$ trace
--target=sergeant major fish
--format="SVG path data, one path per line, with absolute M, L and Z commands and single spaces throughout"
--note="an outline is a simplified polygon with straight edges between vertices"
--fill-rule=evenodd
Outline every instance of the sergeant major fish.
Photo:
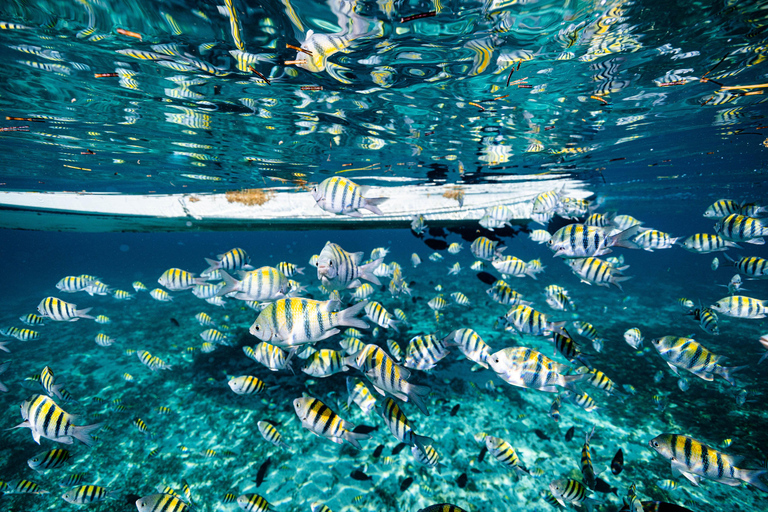
M 56 442 L 72 444 L 74 438 L 91 447 L 94 443 L 91 433 L 101 427 L 103 423 L 81 426 L 72 424 L 72 416 L 58 406 L 51 398 L 40 395 L 34 395 L 21 404 L 21 414 L 24 419 L 22 423 L 12 428 L 29 428 L 36 443 L 40 444 L 40 438 L 46 438 Z
M 385 259 L 381 257 L 364 265 L 360 265 L 363 257 L 363 252 L 350 253 L 341 248 L 338 244 L 327 242 L 317 259 L 317 277 L 325 287 L 331 290 L 341 290 L 360 287 L 362 279 L 378 285 L 382 284 L 373 272 Z
M 345 441 L 360 450 L 359 440 L 368 439 L 369 435 L 352 432 L 355 427 L 342 419 L 320 400 L 312 397 L 295 398 L 293 403 L 296 414 L 303 427 L 320 436 L 342 445 Z
M 367 190 L 346 178 L 335 176 L 326 179 L 312 189 L 311 194 L 320 208 L 331 213 L 341 214 L 356 217 L 362 217 L 360 209 L 366 209 L 377 215 L 383 215 L 378 205 L 386 201 L 386 197 L 370 198 L 363 197 Z

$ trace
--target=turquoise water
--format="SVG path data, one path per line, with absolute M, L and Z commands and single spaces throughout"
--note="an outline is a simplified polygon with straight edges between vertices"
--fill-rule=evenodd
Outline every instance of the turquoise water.
M 48 493 L 6 493 L 0 500 L 3 510 L 26 511 L 74 509 L 61 498 L 60 481 L 73 474 L 115 493 L 91 510 L 136 510 L 135 499 L 187 483 L 198 511 L 239 510 L 226 494 L 259 493 L 281 512 L 304 511 L 321 502 L 334 511 L 392 510 L 417 511 L 436 503 L 452 503 L 468 511 L 549 510 L 544 494 L 558 477 L 582 480 L 580 460 L 586 434 L 595 429 L 590 445 L 594 469 L 617 494 L 594 492 L 596 511 L 617 511 L 633 483 L 641 500 L 663 501 L 698 511 L 764 509 L 765 493 L 745 484 L 734 487 L 704 479 L 699 487 L 671 473 L 670 464 L 647 446 L 650 440 L 665 432 L 687 435 L 727 454 L 745 456 L 744 468 L 764 468 L 768 438 L 762 336 L 768 329 L 765 320 L 718 316 L 720 335 L 703 331 L 677 299 L 706 307 L 727 296 L 734 270 L 722 253 L 694 254 L 678 246 L 653 252 L 615 248 L 628 267 L 622 289 L 585 285 L 548 248 L 529 239 L 531 229 L 555 231 L 570 221 L 556 216 L 546 227 L 522 217 L 492 234 L 475 222 L 430 221 L 422 238 L 405 228 L 330 230 L 320 220 L 297 231 L 202 231 L 111 233 L 29 231 L 30 226 L 3 221 L 0 248 L 0 328 L 25 327 L 18 317 L 35 312 L 42 298 L 54 296 L 110 318 L 111 323 L 44 321 L 37 341 L 6 338 L 8 369 L 0 377 L 9 390 L 0 394 L 0 481 L 32 480 Z M 232 2 L 241 34 L 235 38 L 224 2 L 5 2 L 0 8 L 0 52 L 6 65 L 0 92 L 1 191 L 78 191 L 132 194 L 211 194 L 243 189 L 286 187 L 297 195 L 337 172 L 363 185 L 389 187 L 388 196 L 398 198 L 398 184 L 478 186 L 521 174 L 534 183 L 540 173 L 581 180 L 598 212 L 626 213 L 675 238 L 715 231 L 703 211 L 719 198 L 766 204 L 766 60 L 765 5 L 760 2 L 308 2 Z M 431 387 L 427 417 L 410 402 L 398 402 L 418 434 L 431 437 L 440 465 L 424 466 L 394 438 L 380 416 L 347 406 L 347 377 L 366 378 L 357 368 L 318 379 L 300 371 L 307 362 L 294 355 L 291 370 L 272 371 L 244 356 L 259 340 L 248 332 L 259 313 L 235 298 L 215 307 L 184 290 L 162 303 L 131 287 L 138 280 L 152 290 L 169 267 L 200 274 L 215 255 L 242 246 L 256 268 L 288 261 L 306 269 L 293 277 L 305 288 L 302 297 L 327 300 L 311 260 L 329 240 L 368 259 L 374 248 L 389 248 L 385 263 L 398 263 L 412 294 L 392 296 L 385 276 L 371 297 L 391 312 L 401 308 L 409 322 L 400 331 L 364 329 L 362 341 L 386 348 L 391 338 L 404 350 L 413 337 L 472 327 L 495 352 L 509 346 L 527 346 L 573 368 L 546 337 L 506 333 L 497 323 L 510 307 L 491 300 L 468 246 L 480 235 L 498 239 L 508 255 L 546 266 L 536 279 L 508 277 L 506 281 L 552 321 L 564 321 L 590 364 L 613 379 L 623 397 L 579 384 L 598 404 L 590 413 L 563 398 L 558 423 L 549 416 L 552 393 L 510 386 L 490 369 L 476 368 L 455 348 L 430 371 L 414 370 L 409 381 Z M 18 405 L 45 390 L 35 379 L 47 365 L 76 401 L 56 401 L 82 425 L 103 422 L 94 446 L 34 441 L 29 429 L 8 430 L 22 421 Z M 692 337 L 733 366 L 743 366 L 733 387 L 718 377 L 710 383 L 684 371 L 686 391 L 649 342 L 666 335 Z M 359 450 L 330 442 L 301 427 L 292 402 L 305 393 L 318 398 L 351 424 L 377 427 Z M 136 293 L 132 300 L 56 290 L 59 279 L 82 274 L 97 276 L 110 287 Z M 481 450 L 481 433 L 503 438 L 513 446 L 529 474 L 512 471 Z M 205 354 L 196 315 L 202 311 L 229 328 L 230 341 Z M 74 455 L 66 466 L 37 473 L 26 464 L 32 456 L 61 446 Z M 236 395 L 226 383 L 239 375 L 254 375 L 268 387 L 258 396 Z M 575 308 L 560 312 L 547 305 L 543 289 L 554 284 L 566 287 Z M 605 341 L 600 353 L 571 326 L 574 321 L 591 322 Z M 256 423 L 272 421 L 291 449 L 279 449 L 262 438 Z M 173 366 L 169 371 L 151 371 L 135 354 L 145 349 Z M 764 281 L 745 278 L 742 295 L 768 300 Z M 766 257 L 765 245 L 741 243 L 727 255 Z M 646 337 L 642 350 L 634 350 L 622 336 L 634 326 Z M 439 294 L 450 303 L 438 319 L 427 303 Z M 624 454 L 624 470 L 615 476 L 608 467 L 619 448 Z M 253 56 L 245 67 L 230 53 L 240 45 Z M 317 34 L 333 35 L 343 51 L 332 51 Z M 93 340 L 100 331 L 116 340 L 105 348 Z M 466 294 L 470 306 L 452 304 L 453 292 Z M 315 345 L 339 350 L 340 335 Z M 265 479 L 257 487 L 256 474 L 269 458 Z M 667 478 L 677 480 L 676 490 L 662 489 Z M 446 249 L 451 242 L 464 244 L 456 255 Z M 134 425 L 136 417 L 146 423 L 149 436 Z M 457 276 L 447 272 L 456 261 L 463 268 Z M 402 18 L 432 12 L 436 14 L 402 22 Z M 485 273 L 502 278 L 487 261 Z M 371 480 L 352 478 L 360 470 Z

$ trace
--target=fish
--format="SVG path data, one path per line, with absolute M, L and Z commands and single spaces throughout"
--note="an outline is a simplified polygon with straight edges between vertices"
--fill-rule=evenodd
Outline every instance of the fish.
M 362 381 L 352 377 L 348 377 L 346 381 L 347 385 L 348 396 L 347 407 L 351 406 L 353 402 L 357 404 L 364 413 L 367 414 L 374 409 L 376 402 L 375 398 Z
M 350 253 L 341 248 L 338 244 L 328 241 L 320 253 L 316 264 L 317 270 L 317 277 L 325 287 L 331 290 L 341 290 L 360 287 L 362 279 L 379 286 L 381 282 L 373 271 L 383 263 L 384 257 L 380 257 L 368 263 L 361 265 L 363 252 Z
M 401 492 L 404 492 L 409 488 L 413 481 L 413 477 L 407 477 L 401 482 L 399 487 Z
M 560 408 L 561 402 L 560 397 L 558 394 L 553 401 L 550 407 L 548 415 L 556 422 L 559 422 L 560 418 Z
M 386 310 L 382 304 L 376 301 L 369 301 L 364 307 L 366 317 L 376 324 L 386 329 L 391 328 L 398 332 L 399 321 L 394 318 L 391 313 Z
M 372 454 L 372 457 L 377 458 L 379 458 L 381 455 L 385 446 L 383 444 L 379 444 L 381 445 L 378 445 Z
M 299 298 L 280 299 L 269 305 L 260 313 L 250 329 L 250 333 L 263 341 L 272 343 L 280 347 L 292 347 L 303 344 L 316 342 L 327 338 L 341 332 L 337 327 L 346 326 L 365 329 L 369 326 L 364 320 L 354 317 L 370 303 L 362 301 L 340 312 L 334 311 L 338 303 L 333 301 L 321 301 Z
M 25 315 L 20 317 L 19 320 L 23 323 L 30 326 L 39 325 L 44 325 L 44 317 L 39 316 L 32 313 Z
M 423 235 L 423 234 L 427 227 L 425 223 L 424 215 L 413 215 L 410 226 L 411 230 L 417 235 Z
M 467 512 L 467 511 L 455 505 L 447 503 L 442 503 L 438 504 L 432 505 L 419 510 L 418 512 Z
M 698 321 L 701 328 L 707 333 L 715 335 L 719 335 L 720 333 L 718 325 L 718 318 L 716 313 L 711 308 L 696 308 L 686 314 L 692 315 L 696 321 Z
M 656 249 L 665 249 L 670 248 L 681 238 L 677 237 L 672 237 L 667 233 L 649 229 L 643 231 L 631 239 L 633 243 L 647 251 L 652 252 Z
M 456 482 L 459 488 L 461 489 L 465 488 L 468 481 L 468 477 L 466 473 L 462 473 L 457 479 Z
M 590 447 L 589 443 L 592 436 L 594 435 L 595 428 L 594 425 L 590 432 L 586 435 L 584 444 L 581 453 L 581 470 L 584 481 L 588 488 L 594 490 L 596 483 L 596 475 L 593 468 Z
M 61 497 L 63 499 L 69 503 L 79 505 L 84 505 L 101 502 L 108 498 L 118 499 L 119 495 L 119 491 L 109 491 L 104 487 L 93 485 L 79 485 L 81 486 L 74 487 L 65 492 Z
M 145 365 L 152 371 L 161 370 L 171 370 L 172 366 L 168 364 L 157 356 L 154 356 L 149 352 L 145 350 L 140 350 L 136 352 L 136 353 L 140 361 Z
M 552 439 L 544 433 L 544 432 L 539 429 L 535 429 L 534 432 L 535 434 L 539 439 L 548 441 Z
M 768 260 L 756 256 L 744 257 L 734 260 L 726 254 L 725 256 L 729 261 L 738 271 L 740 273 L 756 279 L 768 278 Z
M 681 241 L 677 240 L 676 244 L 691 252 L 702 254 L 706 254 L 716 252 L 726 251 L 731 248 L 742 249 L 739 245 L 733 241 L 727 240 L 718 235 L 706 233 L 697 233 L 686 238 Z
M 414 268 L 418 267 L 421 263 L 421 258 L 415 253 L 414 252 L 411 256 L 411 263 Z
M 642 345 L 643 339 L 640 329 L 636 328 L 632 328 L 625 331 L 624 336 L 626 343 L 630 345 L 633 349 L 638 350 Z
M 566 507 L 566 502 L 577 507 L 584 505 L 591 511 L 591 505 L 597 501 L 587 495 L 591 492 L 581 483 L 576 480 L 563 478 L 552 481 L 549 486 L 550 491 L 560 505 Z
M 624 456 L 621 447 L 616 453 L 611 462 L 610 467 L 611 471 L 614 475 L 618 475 L 622 472 L 624 465 Z
M 510 326 L 514 327 L 516 331 L 522 334 L 530 334 L 536 336 L 545 336 L 554 332 L 564 334 L 563 328 L 566 322 L 549 322 L 546 315 L 525 304 L 519 304 L 509 309 L 502 319 Z
M 94 280 L 80 276 L 66 276 L 57 282 L 56 288 L 63 292 L 69 293 L 73 293 L 86 290 L 84 289 Z
M 172 268 L 165 271 L 158 280 L 159 284 L 172 291 L 178 291 L 188 289 L 198 285 L 206 284 L 205 278 L 201 278 L 195 277 L 195 274 L 176 268 Z
M 765 318 L 768 311 L 768 300 L 761 300 L 743 296 L 730 296 L 719 300 L 709 308 L 719 313 L 725 314 L 727 316 L 738 318 L 758 319 Z
M 418 447 L 419 446 L 413 445 L 411 449 L 412 454 L 417 461 L 421 464 L 432 467 L 436 466 L 441 463 L 439 463 L 439 454 L 432 446 L 428 445 L 424 446 L 423 450 Z
M 612 487 L 609 483 L 602 479 L 603 478 L 596 477 L 596 481 L 594 490 L 597 492 L 603 493 L 605 494 L 612 493 L 618 497 L 618 490 L 616 487 Z
M 263 420 L 256 423 L 263 438 L 272 444 L 280 448 L 290 451 L 290 446 L 282 440 L 282 436 L 273 425 Z
M 263 482 L 266 476 L 266 474 L 271 464 L 271 457 L 268 457 L 265 462 L 261 464 L 257 472 L 255 481 L 256 483 L 256 487 L 259 487 Z
M 500 257 L 502 252 L 507 248 L 504 246 L 498 247 L 499 241 L 493 241 L 484 236 L 480 236 L 473 241 L 470 247 L 470 250 L 475 257 L 484 260 L 491 261 Z
M 570 368 L 553 361 L 542 354 L 532 349 L 524 347 L 509 347 L 490 355 L 487 361 L 500 378 L 511 385 L 526 388 L 555 393 L 558 391 L 557 387 L 566 387 L 585 378 L 585 375 L 563 375 Z
M 404 448 L 408 446 L 408 444 L 406 443 L 398 443 L 392 450 L 392 455 L 396 455 L 400 453 Z
M 309 396 L 294 399 L 293 404 L 297 416 L 301 422 L 303 427 L 319 436 L 324 437 L 338 444 L 348 443 L 360 450 L 359 440 L 368 439 L 369 435 L 352 432 L 354 425 L 343 420 L 320 400 Z
M 724 358 L 709 351 L 691 338 L 666 336 L 652 340 L 652 345 L 677 376 L 679 369 L 685 370 L 704 380 L 712 381 L 715 375 L 719 376 L 731 384 L 736 385 L 732 374 L 746 367 L 724 367 L 719 364 Z
M 398 441 L 416 447 L 426 454 L 426 446 L 433 443 L 433 440 L 429 437 L 417 435 L 413 430 L 407 418 L 395 401 L 388 397 L 384 401 L 383 407 L 379 412 L 385 423 Z
M 345 364 L 363 372 L 379 394 L 383 396 L 389 394 L 404 402 L 413 402 L 424 415 L 429 415 L 428 411 L 424 402 L 430 392 L 430 388 L 413 384 L 406 381 L 410 376 L 410 371 L 398 365 L 378 346 L 369 344 L 357 354 L 345 358 Z
M 507 256 L 502 259 L 496 259 L 492 261 L 492 266 L 500 273 L 505 276 L 523 277 L 528 276 L 536 280 L 536 269 L 530 268 L 526 262 L 513 256 Z
M 69 460 L 72 459 L 72 455 L 67 449 L 56 448 L 38 454 L 27 460 L 27 462 L 30 468 L 41 473 L 45 470 L 58 468 L 66 465 Z
M 743 242 L 758 245 L 762 245 L 765 243 L 764 236 L 768 235 L 768 228 L 761 219 L 753 218 L 735 213 L 733 213 L 720 220 L 714 227 L 715 232 L 725 239 L 735 242 Z
M 7 362 L 0 363 L 0 375 L 2 375 L 10 366 L 11 361 L 5 361 Z M 7 392 L 8 388 L 4 383 L 0 381 L 0 392 Z M 0 342 L 0 348 L 4 348 L 2 345 Z
M 463 248 L 463 244 L 455 242 L 454 242 L 450 244 L 449 243 L 448 249 L 447 249 L 449 253 L 454 255 L 459 253 L 462 249 Z
M 105 334 L 100 332 L 95 336 L 95 341 L 99 346 L 106 347 L 113 345 L 116 340 Z
M 163 302 L 169 302 L 173 300 L 173 297 L 164 290 L 159 288 L 155 288 L 149 293 L 152 298 L 158 301 Z
M 244 353 L 249 357 L 267 367 L 272 371 L 278 371 L 286 368 L 290 369 L 290 361 L 295 353 L 293 350 L 288 354 L 280 348 L 266 342 L 262 342 L 252 348 L 247 346 L 243 348 Z
M 308 364 L 302 368 L 303 372 L 315 377 L 322 378 L 344 371 L 346 371 L 350 368 L 344 364 L 344 356 L 341 352 L 329 349 L 321 349 L 313 354 L 309 359 Z
M 449 415 L 452 417 L 456 416 L 460 408 L 460 404 L 456 404 L 450 411 Z
M 55 375 L 49 366 L 45 366 L 40 374 L 40 381 L 47 394 L 51 397 L 55 397 L 62 399 L 63 397 L 60 390 L 63 386 L 55 383 Z
M 677 481 L 668 479 L 657 480 L 656 484 L 658 487 L 665 491 L 671 492 L 677 489 L 679 485 Z
M 103 423 L 79 426 L 72 423 L 72 416 L 57 405 L 51 398 L 40 395 L 34 395 L 21 404 L 21 414 L 24 420 L 22 423 L 12 428 L 30 428 L 34 440 L 40 445 L 40 438 L 45 438 L 59 443 L 72 444 L 74 438 L 91 447 L 94 443 L 91 433 L 102 427 Z
M 587 412 L 591 412 L 599 408 L 597 404 L 594 399 L 585 393 L 579 393 L 575 391 L 569 390 L 564 391 L 564 397 L 576 405 L 577 405 L 583 409 Z
M 132 286 L 136 292 L 147 291 L 148 291 L 148 289 L 143 283 L 139 281 L 132 282 Z
M 274 510 L 273 506 L 263 497 L 254 493 L 250 493 L 248 494 L 243 494 L 237 497 L 237 502 L 239 507 L 247 512 L 265 512 Z M 152 509 L 152 512 L 170 510 L 174 512 L 180 512 L 173 509 L 167 509 L 160 508 L 156 509 Z M 186 512 L 185 508 L 184 512 Z
M 718 220 L 735 213 L 739 212 L 740 208 L 740 204 L 730 199 L 721 199 L 706 208 L 703 214 L 703 217 Z
M 257 395 L 263 393 L 266 389 L 266 384 L 261 380 L 256 377 L 248 375 L 233 377 L 227 382 L 232 391 L 239 395 Z
M 49 318 L 56 321 L 67 321 L 71 322 L 76 321 L 82 318 L 87 319 L 95 319 L 87 313 L 93 308 L 82 309 L 78 310 L 75 305 L 61 300 L 54 297 L 47 297 L 40 302 L 37 309 L 41 316 Z
M 372 477 L 371 477 L 362 471 L 360 470 L 355 470 L 351 472 L 350 477 L 356 480 L 361 481 L 365 481 L 372 480 Z
M 575 433 L 575 426 L 571 426 L 567 431 L 565 435 L 565 441 L 568 442 L 572 439 Z
M 614 235 L 606 235 L 601 228 L 579 224 L 568 224 L 554 233 L 548 243 L 548 247 L 553 251 L 555 257 L 574 258 L 586 258 L 604 255 L 612 252 L 610 247 L 621 247 L 635 249 L 639 247 L 633 240 L 642 228 L 638 224 Z
M 623 291 L 621 283 L 632 278 L 632 276 L 626 276 L 621 273 L 629 266 L 618 267 L 617 268 L 598 258 L 591 257 L 585 258 L 576 258 L 568 259 L 566 262 L 571 268 L 574 274 L 580 277 L 582 282 L 589 284 L 594 284 L 607 287 L 613 285 Z
M 231 296 L 239 300 L 269 301 L 285 297 L 290 288 L 287 277 L 274 267 L 265 266 L 251 271 L 237 270 L 241 280 L 237 280 L 224 270 L 220 270 L 221 277 L 226 284 L 217 291 L 217 297 Z
M 719 267 L 719 259 L 716 257 L 714 257 L 711 263 L 711 269 L 714 271 L 718 269 Z
M 731 486 L 738 486 L 743 482 L 753 486 L 764 492 L 768 492 L 768 487 L 759 477 L 768 473 L 768 469 L 764 468 L 756 469 L 743 469 L 736 467 L 742 458 L 728 455 L 718 451 L 688 436 L 676 434 L 664 433 L 649 441 L 649 446 L 665 459 L 670 460 L 673 476 L 682 475 L 697 487 L 701 477 Z
M 427 335 L 419 335 L 414 337 L 410 340 L 406 349 L 406 357 L 403 366 L 406 368 L 427 371 L 433 369 L 437 363 L 448 355 L 447 347 L 435 336 L 431 334 Z
M 367 198 L 363 196 L 367 191 L 367 187 L 362 187 L 347 178 L 335 176 L 326 179 L 312 188 L 310 193 L 320 208 L 331 213 L 346 215 L 356 217 L 361 217 L 361 209 L 367 210 L 377 215 L 384 215 L 378 206 L 386 201 L 387 197 Z
M 451 331 L 442 341 L 445 346 L 457 346 L 464 356 L 484 368 L 488 369 L 487 359 L 490 354 L 490 348 L 483 340 L 477 332 L 469 328 L 464 328 Z

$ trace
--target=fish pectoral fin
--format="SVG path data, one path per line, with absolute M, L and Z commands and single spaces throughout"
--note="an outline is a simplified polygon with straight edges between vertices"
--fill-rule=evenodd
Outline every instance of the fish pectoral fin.
M 373 385 L 374 389 L 381 395 L 386 397 L 386 393 L 381 389 L 375 385 Z
M 681 475 L 691 481 L 695 486 L 699 486 L 699 480 L 697 476 L 689 472 L 688 468 L 682 463 L 674 460 L 671 464 L 672 474 L 676 477 Z
M 679 375 L 678 368 L 671 363 L 669 362 L 667 362 L 668 365 L 672 370 L 675 374 L 675 375 Z

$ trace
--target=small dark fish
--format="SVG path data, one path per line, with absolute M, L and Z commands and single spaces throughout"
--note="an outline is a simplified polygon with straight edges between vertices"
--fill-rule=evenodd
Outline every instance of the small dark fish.
M 460 404 L 456 404 L 451 410 L 450 412 L 450 416 L 456 416 L 457 413 L 460 407 Z
M 394 447 L 392 451 L 392 455 L 396 455 L 402 451 L 408 445 L 404 443 L 400 443 Z
M 379 426 L 357 425 L 351 432 L 363 434 L 368 434 L 371 432 L 378 430 Z
M 271 457 L 268 457 L 266 461 L 259 467 L 256 477 L 256 486 L 259 487 L 264 480 L 266 476 L 269 467 L 271 463 Z
M 477 278 L 487 285 L 491 285 L 495 283 L 498 279 L 491 274 L 483 271 L 482 271 L 476 274 Z
M 379 458 L 383 452 L 384 446 L 383 444 L 377 446 L 373 453 L 373 457 L 375 458 Z
M 610 465 L 612 473 L 617 476 L 623 470 L 624 460 L 623 453 L 622 449 L 619 449 L 612 460 Z
M 458 478 L 456 481 L 457 485 L 462 489 L 466 486 L 468 479 L 468 477 L 466 473 L 462 473 Z
M 128 494 L 125 499 L 128 504 L 135 505 L 136 501 L 140 499 L 142 497 L 135 494 Z
M 612 493 L 618 496 L 616 487 L 613 487 L 601 478 L 597 477 L 596 480 L 596 484 L 594 490 L 598 492 L 606 494 L 608 493 Z
M 180 323 L 174 318 L 170 318 L 170 321 L 174 326 L 179 327 L 180 325 Z
M 401 492 L 405 491 L 409 488 L 413 481 L 413 477 L 408 477 L 401 482 L 400 487 Z
M 476 474 L 478 474 L 482 472 L 476 468 L 470 468 L 470 471 Z
M 448 249 L 448 244 L 445 240 L 431 239 L 427 239 L 423 241 L 430 249 L 438 251 Z
M 359 470 L 354 470 L 350 475 L 353 479 L 361 481 L 372 480 L 372 477 L 369 476 L 363 472 Z
M 549 441 L 550 439 L 544 432 L 539 429 L 535 429 L 534 432 L 541 440 Z
M 485 455 L 487 452 L 487 447 L 483 446 L 480 453 L 478 457 L 478 462 L 483 462 Z
M 565 437 L 565 441 L 568 442 L 574 437 L 575 431 L 575 427 L 573 426 L 566 432 Z

